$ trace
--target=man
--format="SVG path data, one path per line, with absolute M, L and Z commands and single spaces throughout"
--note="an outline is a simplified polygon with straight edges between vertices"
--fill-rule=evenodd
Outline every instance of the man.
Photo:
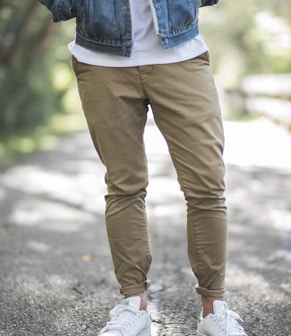
M 125 299 L 110 312 L 112 318 L 101 331 L 99 336 L 150 336 L 150 323 L 145 292 L 151 282 L 147 278 L 151 260 L 145 212 L 145 198 L 148 181 L 143 136 L 148 106 L 152 108 L 155 120 L 167 142 L 170 154 L 178 174 L 178 179 L 187 203 L 187 226 L 189 259 L 194 273 L 198 280 L 197 293 L 201 295 L 203 308 L 197 329 L 197 336 L 247 336 L 237 321 L 238 315 L 230 311 L 223 300 L 226 251 L 226 211 L 224 193 L 224 166 L 222 157 L 224 141 L 221 115 L 215 86 L 209 64 L 208 50 L 198 30 L 198 15 L 199 7 L 216 3 L 217 1 L 185 0 L 85 0 L 81 1 L 67 0 L 39 0 L 51 11 L 54 22 L 76 18 L 77 30 L 76 40 L 68 46 L 73 56 L 73 64 L 83 108 L 95 148 L 106 167 L 106 180 L 108 192 L 106 196 L 106 224 L 116 276 Z

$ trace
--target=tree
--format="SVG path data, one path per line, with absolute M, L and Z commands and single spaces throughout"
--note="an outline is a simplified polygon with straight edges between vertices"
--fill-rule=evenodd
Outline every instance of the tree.
M 48 13 L 38 1 L 32 0 L 21 1 L 13 0 L 6 0 L 0 2 L 0 46 L 1 50 L 0 59 L 0 81 L 1 85 L 0 116 L 0 129 L 2 138 L 7 134 L 18 132 L 29 132 L 34 129 L 37 125 L 45 123 L 53 113 L 61 111 L 61 106 L 62 90 L 57 90 L 53 87 L 51 75 L 56 64 L 56 60 L 54 42 L 56 39 L 56 25 L 52 24 L 50 15 Z
M 275 2 L 272 0 L 257 0 L 233 1 L 221 0 L 218 6 L 215 6 L 209 10 L 201 10 L 201 29 L 211 50 L 213 66 L 217 75 L 224 78 L 226 85 L 236 85 L 245 75 L 257 73 L 275 73 L 290 72 L 291 64 L 290 41 L 290 23 L 291 18 L 290 7 L 287 1 L 281 0 Z
M 5 135 L 23 132 L 28 134 L 38 126 L 44 124 L 56 113 L 66 113 L 62 101 L 73 82 L 69 60 L 70 56 L 65 45 L 74 38 L 74 20 L 59 24 L 53 24 L 47 10 L 36 0 L 19 1 L 15 0 L 0 0 L 0 9 L 0 135 L 3 139 Z M 232 1 L 220 0 L 219 5 L 201 9 L 201 31 L 211 50 L 211 61 L 216 74 L 222 78 L 226 86 L 235 86 L 245 75 L 254 73 L 289 72 L 291 67 L 290 40 L 290 6 L 287 0 L 256 0 Z M 285 48 L 279 41 L 287 40 Z

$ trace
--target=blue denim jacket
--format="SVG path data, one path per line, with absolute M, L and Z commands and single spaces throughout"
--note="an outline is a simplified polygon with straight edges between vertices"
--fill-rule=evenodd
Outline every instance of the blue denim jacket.
M 86 48 L 122 56 L 130 56 L 131 52 L 133 36 L 131 12 L 130 8 L 131 2 L 136 0 L 38 0 L 43 4 L 51 11 L 54 22 L 64 21 L 72 18 L 76 18 L 76 43 Z M 153 11 L 153 15 L 156 31 L 159 36 L 163 47 L 167 49 L 174 47 L 192 38 L 198 34 L 198 11 L 199 7 L 216 4 L 219 0 L 149 0 Z

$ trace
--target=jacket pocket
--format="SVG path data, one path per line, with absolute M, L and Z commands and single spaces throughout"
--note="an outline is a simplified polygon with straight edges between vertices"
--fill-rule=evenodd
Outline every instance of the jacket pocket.
M 198 5 L 197 0 L 168 0 L 163 3 L 159 3 L 155 5 L 158 19 L 159 23 L 160 35 L 166 35 L 173 36 L 178 35 L 186 31 L 197 23 L 198 15 Z
M 119 40 L 122 33 L 122 25 L 124 25 L 124 21 L 120 20 L 119 16 L 121 15 L 117 6 L 115 1 L 93 0 L 82 0 L 82 5 L 78 4 L 77 7 L 77 15 L 82 31 L 82 35 L 87 37 L 91 39 L 104 40 Z

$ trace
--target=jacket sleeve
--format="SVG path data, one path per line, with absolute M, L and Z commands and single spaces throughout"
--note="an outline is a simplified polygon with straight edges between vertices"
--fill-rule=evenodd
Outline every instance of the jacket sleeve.
M 201 0 L 201 7 L 205 6 L 209 6 L 217 4 L 219 0 Z
M 53 20 L 53 22 L 65 21 L 73 18 L 76 17 L 75 10 L 75 6 L 76 0 L 39 0 L 39 2 L 46 6 L 49 11 L 51 12 Z

